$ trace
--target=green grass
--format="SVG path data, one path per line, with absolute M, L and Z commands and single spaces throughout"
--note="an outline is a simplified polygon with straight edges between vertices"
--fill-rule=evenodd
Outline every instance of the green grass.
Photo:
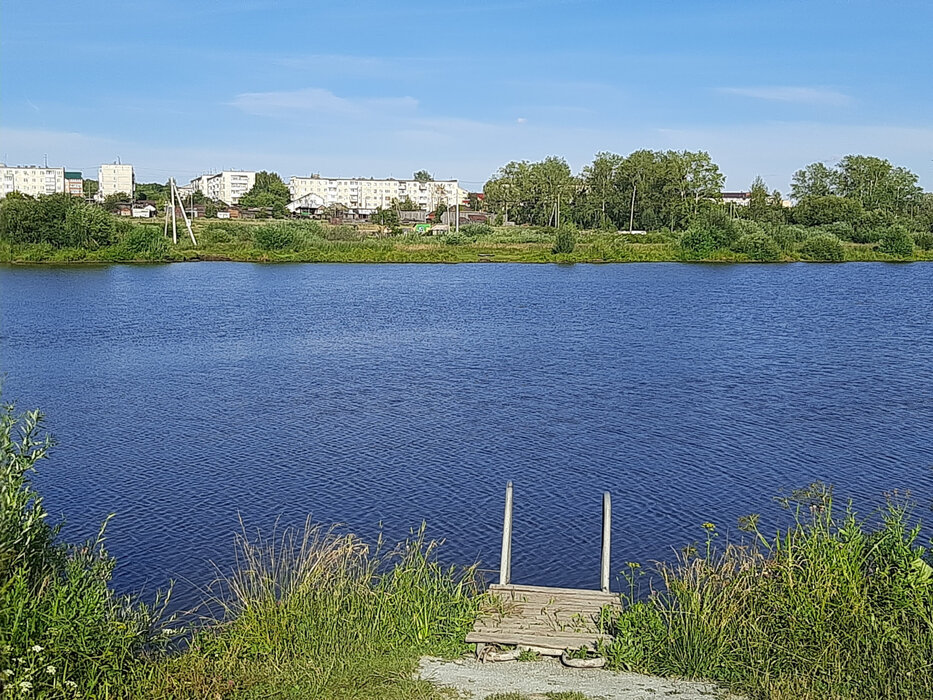
M 830 490 L 818 484 L 796 495 L 800 506 L 793 526 L 771 538 L 763 536 L 754 517 L 744 520 L 743 527 L 750 532 L 750 541 L 718 550 L 712 545 L 717 530 L 707 523 L 707 547 L 689 551 L 676 563 L 659 567 L 663 587 L 644 602 L 626 595 L 627 607 L 614 624 L 615 640 L 603 650 L 614 668 L 723 682 L 753 698 L 873 699 L 878 698 L 920 699 L 933 697 L 933 569 L 929 552 L 918 544 L 919 527 L 902 501 L 893 501 L 875 525 L 859 521 L 851 510 L 835 514 Z
M 529 227 L 502 227 L 474 236 L 427 236 L 409 233 L 393 237 L 379 237 L 373 227 L 333 226 L 313 221 L 238 221 L 196 220 L 194 226 L 200 245 L 194 246 L 186 236 L 180 236 L 178 244 L 163 244 L 161 221 L 134 222 L 123 241 L 96 249 L 58 248 L 41 244 L 16 246 L 0 245 L 0 262 L 70 264 L 129 262 L 170 262 L 208 260 L 225 260 L 251 262 L 445 263 L 508 262 L 547 263 L 694 262 L 753 262 L 747 254 L 725 249 L 712 250 L 699 257 L 681 250 L 676 234 L 627 235 L 593 231 L 578 233 L 572 253 L 553 253 L 555 234 L 552 230 Z M 933 251 L 915 247 L 912 257 L 900 258 L 883 253 L 873 244 L 843 243 L 845 261 L 933 261 Z M 797 246 L 782 252 L 778 262 L 793 262 L 803 260 Z
M 214 594 L 223 614 L 194 637 L 188 652 L 144 668 L 135 691 L 141 697 L 332 698 L 435 698 L 437 691 L 426 682 L 413 679 L 412 672 L 420 655 L 458 656 L 468 650 L 463 640 L 473 622 L 480 599 L 475 570 L 442 567 L 434 558 L 437 543 L 425 541 L 423 529 L 390 552 L 372 550 L 355 536 L 308 523 L 302 531 L 290 530 L 277 538 L 240 536 L 235 572 L 215 583 Z

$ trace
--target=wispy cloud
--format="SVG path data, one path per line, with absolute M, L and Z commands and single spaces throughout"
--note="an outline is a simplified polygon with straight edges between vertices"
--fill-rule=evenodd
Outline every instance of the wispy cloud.
M 236 96 L 230 104 L 244 112 L 260 116 L 283 117 L 316 114 L 344 117 L 364 117 L 376 114 L 413 114 L 418 106 L 418 101 L 411 97 L 367 98 L 351 98 L 341 97 L 328 90 L 319 88 L 305 88 L 291 91 L 282 91 L 243 93 Z
M 757 87 L 722 87 L 717 90 L 722 93 L 770 101 L 830 106 L 842 106 L 852 103 L 852 97 L 836 90 L 820 88 L 793 86 L 759 86 Z

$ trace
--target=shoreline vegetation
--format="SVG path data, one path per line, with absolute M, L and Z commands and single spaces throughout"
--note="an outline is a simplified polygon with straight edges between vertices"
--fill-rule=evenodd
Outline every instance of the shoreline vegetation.
M 421 654 L 454 658 L 470 651 L 463 640 L 486 596 L 476 567 L 443 566 L 437 559 L 438 543 L 426 540 L 423 528 L 395 548 L 378 541 L 371 547 L 351 534 L 312 524 L 269 537 L 245 534 L 237 538 L 235 567 L 208 587 L 208 609 L 216 611 L 195 627 L 164 616 L 164 596 L 151 607 L 114 593 L 109 584 L 114 562 L 104 548 L 103 528 L 96 540 L 75 546 L 62 542 L 29 478 L 50 448 L 37 411 L 19 415 L 11 404 L 0 412 L 0 483 L 4 503 L 0 516 L 0 698 L 88 698 L 442 698 L 446 695 L 411 674 Z M 599 649 L 613 669 L 712 681 L 750 698 L 866 700 L 883 697 L 917 700 L 933 697 L 933 556 L 919 543 L 920 529 L 906 494 L 889 494 L 887 507 L 867 520 L 834 505 L 832 489 L 817 482 L 784 498 L 790 524 L 767 535 L 756 514 L 739 520 L 740 538 L 720 543 L 718 526 L 704 522 L 700 543 L 687 546 L 676 561 L 660 564 L 652 579 L 637 562 L 628 562 L 623 571 L 622 611 L 604 620 L 612 639 Z
M 482 262 L 557 263 L 696 262 L 735 263 L 840 262 L 933 262 L 933 234 L 911 234 L 898 225 L 879 234 L 878 241 L 858 242 L 840 237 L 836 226 L 803 226 L 787 224 L 767 224 L 710 216 L 683 232 L 664 231 L 639 234 L 578 229 L 567 224 L 561 227 L 462 225 L 461 231 L 433 236 L 411 233 L 384 236 L 375 225 L 335 225 L 309 220 L 268 220 L 246 221 L 194 220 L 193 226 L 198 245 L 180 237 L 177 245 L 163 235 L 163 222 L 121 220 L 108 214 L 104 224 L 114 228 L 100 245 L 89 241 L 81 244 L 55 245 L 49 242 L 13 243 L 8 239 L 0 242 L 0 264 L 88 264 L 223 261 L 266 263 L 478 263 Z
M 933 194 L 919 188 L 917 175 L 876 156 L 848 155 L 832 167 L 816 162 L 794 173 L 789 201 L 757 177 L 747 192 L 723 193 L 724 177 L 707 152 L 639 150 L 625 156 L 602 151 L 576 175 L 561 157 L 506 163 L 485 184 L 482 193 L 470 193 L 468 201 L 477 220 L 457 227 L 433 226 L 451 214 L 447 201 L 426 213 L 407 197 L 364 212 L 335 202 L 317 209 L 295 210 L 318 218 L 287 218 L 290 190 L 277 174 L 263 171 L 235 209 L 192 192 L 190 206 L 200 205 L 203 216 L 192 221 L 197 245 L 182 235 L 176 245 L 166 235 L 163 220 L 114 215 L 111 211 L 131 213 L 130 194 L 112 193 L 98 206 L 64 193 L 32 197 L 13 192 L 0 199 L 0 263 L 50 263 L 61 264 L 206 261 L 281 262 L 433 263 L 490 262 L 565 263 L 680 262 L 909 262 L 933 260 Z M 146 197 L 146 210 L 166 214 L 168 187 L 157 183 L 139 184 L 136 193 Z M 218 219 L 221 208 L 228 213 L 257 218 Z M 431 174 L 421 171 L 415 176 L 430 184 Z M 430 229 L 418 234 L 415 226 Z

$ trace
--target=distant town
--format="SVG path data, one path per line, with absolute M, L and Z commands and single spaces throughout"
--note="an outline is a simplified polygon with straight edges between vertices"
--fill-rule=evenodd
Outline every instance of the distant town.
M 288 211 L 293 215 L 314 216 L 328 209 L 340 211 L 342 218 L 365 221 L 376 210 L 401 202 L 423 211 L 434 211 L 439 207 L 467 206 L 471 200 L 470 193 L 461 187 L 457 180 L 437 181 L 424 173 L 413 179 L 336 178 L 314 175 L 307 177 L 292 176 L 287 183 L 289 194 Z M 66 193 L 100 203 L 116 197 L 124 201 L 115 202 L 114 213 L 146 219 L 157 213 L 156 203 L 148 200 L 148 189 L 138 192 L 133 164 L 110 163 L 99 166 L 96 180 L 85 178 L 82 172 L 59 167 L 0 165 L 0 198 L 14 191 L 31 196 Z M 219 218 L 253 218 L 248 207 L 240 207 L 240 200 L 256 183 L 257 171 L 225 170 L 220 172 L 204 174 L 177 188 L 179 193 L 191 201 L 190 213 L 197 217 L 212 209 L 211 213 Z M 481 194 L 474 193 L 473 201 L 483 198 Z
M 349 221 L 367 222 L 376 211 L 401 205 L 408 221 L 419 219 L 425 221 L 434 217 L 417 215 L 413 212 L 431 213 L 443 209 L 437 216 L 437 223 L 453 223 L 446 209 L 461 206 L 463 223 L 486 220 L 469 212 L 482 209 L 483 192 L 471 192 L 461 187 L 458 180 L 435 180 L 424 170 L 409 179 L 385 178 L 341 178 L 316 175 L 290 177 L 287 183 L 289 199 L 286 209 L 293 217 L 338 218 Z M 0 199 L 13 192 L 34 196 L 65 193 L 101 204 L 111 201 L 113 213 L 134 218 L 150 218 L 158 216 L 164 197 L 149 199 L 152 187 L 168 188 L 162 185 L 138 185 L 133 164 L 115 163 L 100 164 L 96 180 L 84 177 L 84 173 L 60 167 L 0 165 Z M 225 170 L 215 173 L 206 173 L 176 187 L 190 204 L 184 208 L 194 218 L 209 216 L 223 219 L 256 218 L 264 214 L 261 207 L 241 206 L 240 199 L 254 187 L 258 171 L 240 170 Z M 748 206 L 750 191 L 722 192 L 722 203 L 735 206 Z M 791 201 L 783 200 L 783 206 L 789 206 Z

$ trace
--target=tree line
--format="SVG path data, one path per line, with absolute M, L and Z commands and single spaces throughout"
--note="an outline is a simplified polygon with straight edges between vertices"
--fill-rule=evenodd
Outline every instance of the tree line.
M 707 152 L 638 150 L 626 156 L 602 151 L 575 176 L 564 159 L 552 156 L 537 162 L 513 161 L 501 167 L 483 188 L 487 206 L 513 223 L 549 226 L 571 223 L 581 228 L 615 230 L 682 231 L 714 209 L 722 207 L 723 174 Z M 731 216 L 766 223 L 786 223 L 816 226 L 841 223 L 852 227 L 851 239 L 858 241 L 859 235 L 897 222 L 916 230 L 929 231 L 933 223 L 933 194 L 922 192 L 916 174 L 881 158 L 850 154 L 833 167 L 817 162 L 795 172 L 791 192 L 795 205 L 785 208 L 781 192 L 769 189 L 759 176 L 751 185 L 748 206 L 731 209 Z

